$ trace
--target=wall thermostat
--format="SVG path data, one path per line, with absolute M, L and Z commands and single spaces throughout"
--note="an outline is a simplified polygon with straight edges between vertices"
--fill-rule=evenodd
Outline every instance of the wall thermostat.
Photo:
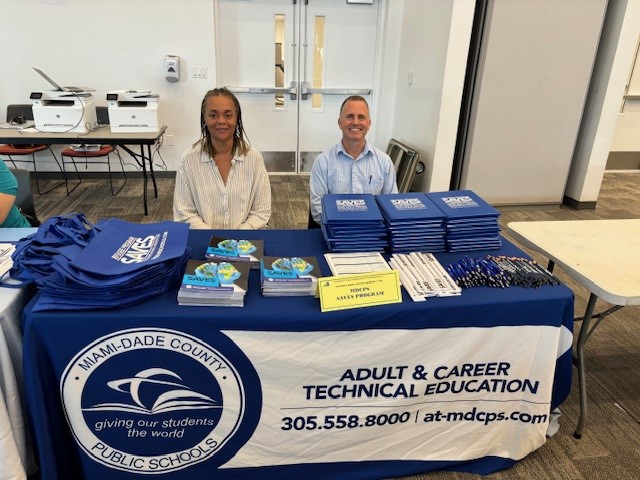
M 164 59 L 164 67 L 165 79 L 170 82 L 177 82 L 180 77 L 180 57 L 175 55 L 166 55 Z

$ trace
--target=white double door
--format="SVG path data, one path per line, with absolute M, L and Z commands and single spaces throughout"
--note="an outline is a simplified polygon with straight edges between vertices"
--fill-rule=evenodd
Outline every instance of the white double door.
M 240 101 L 244 126 L 252 146 L 261 151 L 270 172 L 289 173 L 309 172 L 316 155 L 342 138 L 337 123 L 340 105 L 348 95 L 358 94 L 370 101 L 375 74 L 380 12 L 380 0 L 369 3 L 348 3 L 344 0 L 216 0 L 216 40 L 217 84 L 226 86 L 234 92 Z

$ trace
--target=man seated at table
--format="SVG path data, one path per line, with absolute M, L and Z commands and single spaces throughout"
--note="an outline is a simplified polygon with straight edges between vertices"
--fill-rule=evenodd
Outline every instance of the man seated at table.
M 397 193 L 396 174 L 394 166 L 389 156 L 383 151 L 369 144 L 365 137 L 371 125 L 368 104 L 363 97 L 354 95 L 347 98 L 341 106 L 338 123 L 343 135 L 341 141 L 315 158 L 310 179 L 310 209 L 309 228 L 318 228 L 321 221 L 321 200 L 323 195 L 341 193 L 363 193 L 378 194 Z

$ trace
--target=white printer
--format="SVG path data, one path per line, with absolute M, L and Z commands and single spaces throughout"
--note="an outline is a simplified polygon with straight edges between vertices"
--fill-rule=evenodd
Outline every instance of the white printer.
M 52 90 L 50 91 L 40 91 L 32 92 L 30 96 L 36 129 L 42 132 L 52 132 L 59 133 L 68 132 L 87 133 L 97 125 L 95 102 L 93 95 L 87 91 L 73 92 Z
M 111 133 L 131 133 L 154 132 L 159 131 L 158 110 L 158 94 L 152 94 L 150 90 L 113 90 L 107 93 L 107 101 Z

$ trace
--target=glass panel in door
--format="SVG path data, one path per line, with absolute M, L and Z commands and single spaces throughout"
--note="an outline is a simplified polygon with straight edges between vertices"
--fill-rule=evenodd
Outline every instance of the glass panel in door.
M 308 85 L 311 92 L 320 92 L 301 96 L 299 135 L 300 155 L 299 172 L 309 172 L 316 155 L 339 141 L 342 136 L 337 123 L 341 103 L 351 94 L 360 94 L 371 104 L 371 91 L 374 78 L 379 10 L 379 1 L 372 4 L 348 4 L 343 0 L 311 0 L 303 9 L 302 16 L 301 83 L 304 87 Z
M 253 146 L 262 152 L 269 172 L 288 173 L 309 172 L 316 155 L 341 139 L 337 121 L 340 105 L 350 92 L 370 92 L 373 82 L 375 53 L 379 6 L 377 1 L 372 5 L 347 4 L 344 0 L 216 0 L 217 85 L 231 87 L 241 103 L 245 128 Z

